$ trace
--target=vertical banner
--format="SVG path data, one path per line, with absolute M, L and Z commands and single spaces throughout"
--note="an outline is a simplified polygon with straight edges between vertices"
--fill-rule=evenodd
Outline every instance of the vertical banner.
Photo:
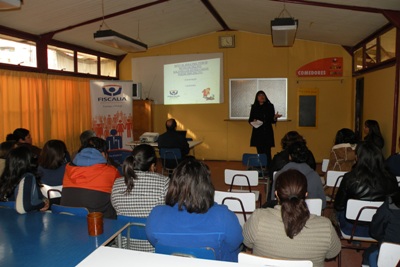
M 132 116 L 132 89 L 133 81 L 122 81 L 94 80 L 90 82 L 90 89 L 92 113 L 92 128 L 95 132 L 97 137 L 105 139 L 110 150 L 126 148 L 124 149 L 130 149 L 130 147 L 125 144 L 133 141 Z

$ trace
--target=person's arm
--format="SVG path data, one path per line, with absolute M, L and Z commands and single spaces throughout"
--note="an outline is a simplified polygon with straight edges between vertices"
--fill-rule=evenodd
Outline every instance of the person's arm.
M 369 227 L 371 237 L 379 241 L 382 241 L 385 235 L 385 230 L 390 220 L 390 216 L 389 212 L 388 203 L 389 202 L 385 201 L 384 204 L 379 207 L 377 211 L 374 215 Z
M 36 179 L 32 174 L 28 174 L 22 179 L 18 185 L 18 192 L 16 196 L 16 209 L 18 213 L 24 213 L 37 210 L 36 211 L 40 210 L 44 211 L 48 209 L 49 203 L 43 200 L 43 196 L 37 184 Z
M 330 228 L 330 237 L 331 235 L 330 242 L 330 246 L 325 257 L 327 259 L 331 259 L 335 257 L 340 253 L 341 249 L 341 242 L 334 227 L 331 222 L 328 222 L 328 224 Z
M 242 228 L 237 217 L 235 213 L 232 212 L 227 209 L 226 212 L 225 220 L 226 224 L 226 243 L 232 252 L 237 251 L 241 245 L 243 241 Z
M 155 247 L 155 246 L 157 243 L 157 239 L 156 239 L 154 234 L 157 229 L 157 227 L 155 226 L 159 225 L 159 223 L 157 213 L 157 207 L 158 206 L 154 207 L 147 218 L 146 224 L 146 228 L 145 228 L 148 241 Z
M 346 210 L 345 209 L 347 204 L 348 196 L 347 192 L 348 188 L 347 187 L 348 179 L 347 174 L 345 174 L 337 191 L 334 202 L 334 206 L 335 210 L 340 211 Z
M 258 214 L 260 210 L 256 210 L 250 217 L 246 222 L 243 227 L 243 239 L 244 237 L 243 243 L 249 248 L 253 248 L 256 239 L 258 234 L 258 218 L 259 218 Z

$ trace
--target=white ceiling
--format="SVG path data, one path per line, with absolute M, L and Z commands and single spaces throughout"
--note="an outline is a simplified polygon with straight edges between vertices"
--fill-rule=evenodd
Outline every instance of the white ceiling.
M 397 11 L 397 20 L 400 20 L 400 0 L 310 0 L 306 1 L 294 0 L 288 0 L 284 3 L 280 0 L 158 0 L 50 0 L 25 0 L 21 9 L 10 11 L 0 11 L 0 25 L 33 34 L 40 35 L 56 31 L 53 39 L 69 43 L 115 55 L 122 55 L 126 52 L 96 43 L 93 38 L 93 33 L 97 31 L 102 23 L 102 1 L 104 4 L 105 24 L 101 29 L 110 29 L 145 43 L 150 47 L 154 47 L 197 36 L 229 29 L 270 35 L 270 21 L 278 16 L 285 7 L 292 17 L 299 20 L 299 27 L 296 38 L 301 39 L 349 46 L 353 46 L 385 25 L 390 22 L 379 11 L 384 10 Z M 226 24 L 225 28 L 215 17 L 206 6 L 208 1 Z M 117 16 L 107 18 L 108 15 L 136 7 L 137 10 Z M 342 6 L 354 8 L 354 10 L 337 8 Z M 82 26 L 67 28 L 81 24 Z

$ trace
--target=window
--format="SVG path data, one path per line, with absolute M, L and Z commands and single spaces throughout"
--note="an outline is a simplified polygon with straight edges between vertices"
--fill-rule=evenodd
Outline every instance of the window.
M 98 75 L 97 66 L 98 61 L 98 57 L 94 55 L 78 52 L 77 54 L 78 68 L 78 72 L 81 73 L 89 74 Z
M 19 40 L 6 36 L 0 34 L 0 63 L 3 63 L 15 65 L 33 67 L 37 67 L 36 48 L 36 43 L 25 40 Z
M 74 51 L 53 46 L 48 46 L 47 52 L 48 54 L 48 67 L 49 69 L 65 71 L 73 72 L 74 70 Z
M 116 68 L 117 70 L 116 61 L 111 59 L 110 59 L 102 57 L 101 56 L 100 61 L 101 72 L 100 74 L 101 76 L 116 77 Z
M 381 35 L 380 40 L 380 50 L 381 62 L 383 62 L 389 59 L 395 58 L 395 47 L 396 33 L 396 29 L 394 28 Z

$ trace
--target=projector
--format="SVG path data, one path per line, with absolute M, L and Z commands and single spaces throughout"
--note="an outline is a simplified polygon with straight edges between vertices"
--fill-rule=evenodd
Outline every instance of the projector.
M 152 132 L 147 132 L 143 133 L 140 137 L 140 142 L 144 143 L 148 143 L 157 142 L 159 135 L 158 133 Z

